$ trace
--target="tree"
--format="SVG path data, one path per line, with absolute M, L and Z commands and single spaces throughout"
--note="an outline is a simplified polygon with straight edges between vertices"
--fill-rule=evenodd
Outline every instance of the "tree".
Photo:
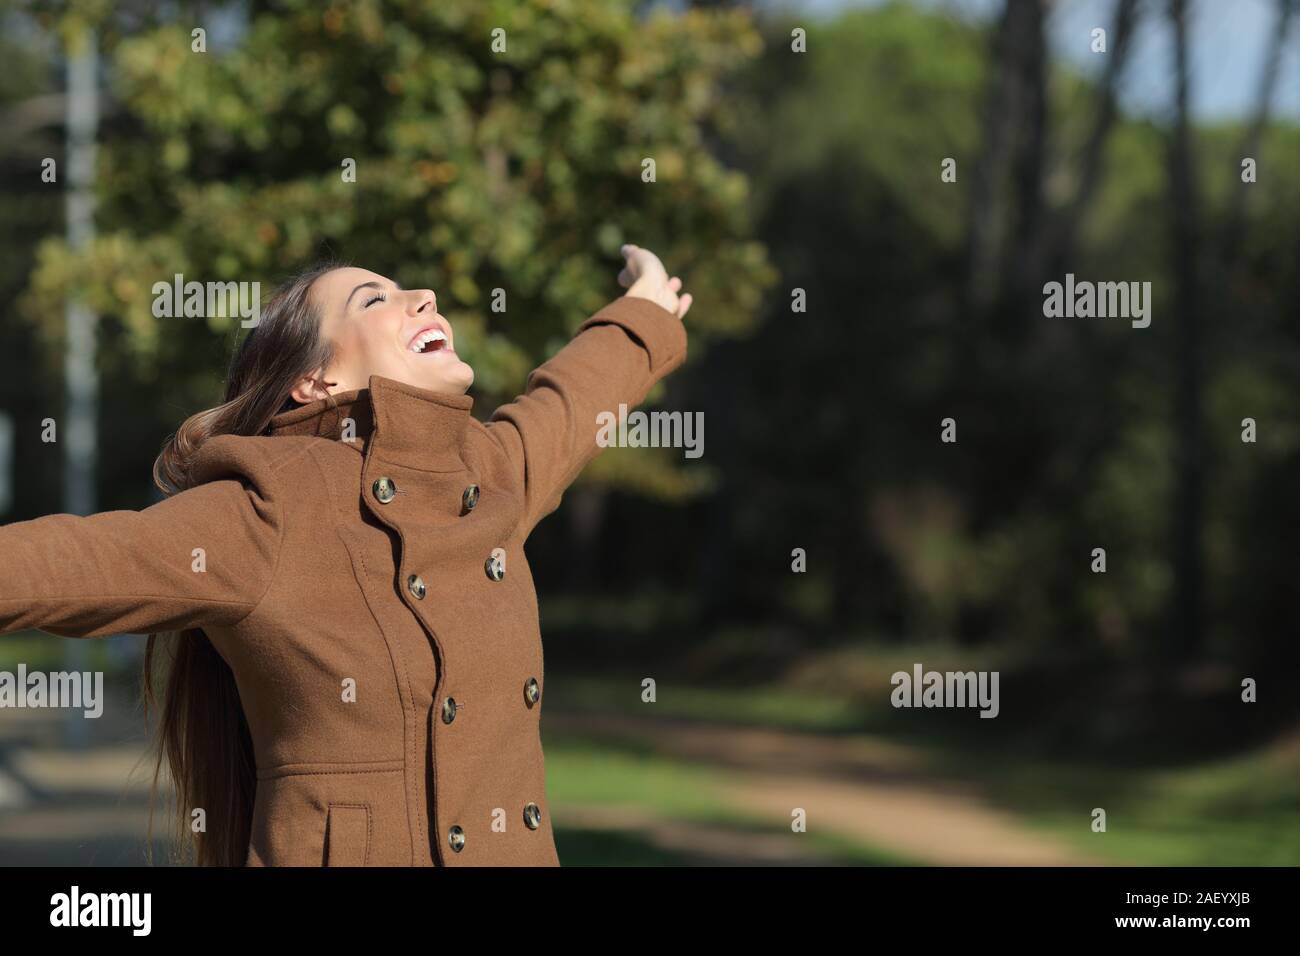
M 1176 309 L 1176 378 L 1175 382 L 1176 486 L 1173 499 L 1173 558 L 1174 578 L 1167 650 L 1176 660 L 1193 656 L 1201 649 L 1203 628 L 1203 577 L 1202 530 L 1204 518 L 1203 387 L 1204 376 L 1197 257 L 1199 245 L 1199 223 L 1189 113 L 1189 83 L 1187 13 L 1187 0 L 1169 0 L 1168 13 L 1174 33 L 1175 63 L 1175 118 L 1168 141 L 1169 185 Z
M 294 0 L 273 5 L 255 4 L 244 21 L 236 5 L 211 5 L 201 20 L 180 15 L 116 44 L 111 77 L 124 119 L 102 146 L 98 239 L 83 256 L 56 239 L 43 243 L 32 282 L 36 319 L 55 337 L 49 307 L 74 280 L 83 284 L 90 305 L 121 327 L 107 362 L 130 362 L 136 375 L 169 386 L 151 441 L 184 411 L 213 404 L 221 347 L 238 325 L 239 317 L 156 318 L 151 307 L 155 283 L 181 275 L 200 281 L 260 281 L 264 286 L 326 250 L 397 279 L 436 288 L 489 407 L 521 391 L 526 372 L 559 347 L 586 316 L 622 292 L 615 282 L 620 244 L 631 240 L 655 250 L 696 296 L 690 322 L 695 343 L 746 332 L 772 274 L 761 247 L 750 239 L 744 177 L 719 163 L 701 145 L 723 107 L 715 88 L 759 48 L 759 39 L 744 11 L 634 20 L 630 6 L 590 0 L 566 4 L 370 0 L 337 6 Z M 661 457 L 630 452 L 625 456 L 601 456 L 592 473 L 671 496 L 690 491 Z M 642 181 L 648 159 L 654 163 L 655 182 Z

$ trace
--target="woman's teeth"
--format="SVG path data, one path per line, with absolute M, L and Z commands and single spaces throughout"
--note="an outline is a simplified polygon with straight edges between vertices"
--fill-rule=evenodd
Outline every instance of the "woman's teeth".
M 446 346 L 447 339 L 446 334 L 439 330 L 429 330 L 422 333 L 413 340 L 410 347 L 411 351 L 418 353 L 437 350 Z

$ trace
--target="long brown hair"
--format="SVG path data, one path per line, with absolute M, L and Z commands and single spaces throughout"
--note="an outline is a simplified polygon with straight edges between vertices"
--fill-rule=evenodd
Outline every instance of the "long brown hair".
M 242 867 L 247 858 L 256 788 L 256 761 L 233 673 L 201 628 L 151 634 L 147 641 L 143 673 L 145 719 L 152 703 L 157 706 L 154 667 L 168 671 L 155 742 L 157 753 L 151 790 L 147 852 L 152 863 L 153 810 L 164 756 L 175 788 L 172 819 L 174 863 Z M 347 263 L 327 259 L 313 264 L 280 284 L 261 310 L 259 320 L 235 350 L 227 376 L 223 404 L 188 417 L 164 445 L 153 467 L 154 481 L 166 496 L 174 495 L 192 486 L 192 462 L 200 447 L 213 436 L 228 434 L 252 436 L 265 434 L 274 415 L 298 406 L 290 393 L 297 381 L 332 362 L 333 346 L 321 333 L 320 313 L 308 295 L 316 278 Z M 190 814 L 203 807 L 206 825 L 196 830 Z M 159 647 L 169 652 L 161 658 L 154 656 Z

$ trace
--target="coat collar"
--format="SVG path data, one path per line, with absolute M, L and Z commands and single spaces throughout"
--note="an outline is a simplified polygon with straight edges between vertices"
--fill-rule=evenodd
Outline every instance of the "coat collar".
M 370 376 L 368 387 L 342 392 L 276 415 L 270 422 L 267 434 L 274 436 L 291 435 L 320 437 L 338 441 L 365 456 L 425 471 L 457 471 L 464 468 L 463 452 L 474 399 L 468 395 L 440 393 L 377 375 Z

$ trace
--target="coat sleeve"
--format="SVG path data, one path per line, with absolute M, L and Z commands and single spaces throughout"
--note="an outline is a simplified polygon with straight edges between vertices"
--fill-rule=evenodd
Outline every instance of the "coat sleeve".
M 648 299 L 625 296 L 612 301 L 585 321 L 565 348 L 530 373 L 524 394 L 497 409 L 485 424 L 490 435 L 505 452 L 519 476 L 525 495 L 525 529 L 529 529 L 558 507 L 563 492 L 602 448 L 597 443 L 598 415 L 604 411 L 617 417 L 621 403 L 630 410 L 642 402 L 652 386 L 686 360 L 687 336 L 682 319 Z
M 271 468 L 263 450 L 234 436 L 217 436 L 201 447 L 194 469 L 197 484 L 141 511 L 117 510 L 86 516 L 56 514 L 0 527 L 0 634 L 31 628 L 66 637 L 88 637 L 235 624 L 254 609 L 272 581 L 280 552 L 282 521 Z

